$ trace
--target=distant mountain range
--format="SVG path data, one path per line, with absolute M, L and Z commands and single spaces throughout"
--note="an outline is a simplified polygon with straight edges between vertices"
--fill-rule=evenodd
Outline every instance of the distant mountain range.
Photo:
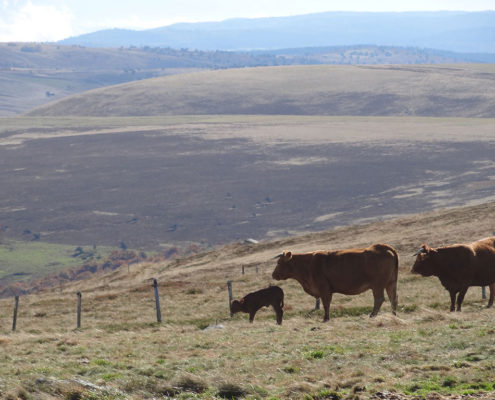
M 376 13 L 366 12 L 331 12 L 285 17 L 249 19 L 232 19 L 219 22 L 195 23 L 181 23 L 154 29 L 138 31 L 121 29 L 110 29 L 61 40 L 59 44 L 73 44 L 94 47 L 119 47 L 140 46 L 183 48 L 205 50 L 269 50 L 287 48 L 362 45 L 399 46 L 438 49 L 466 53 L 495 53 L 495 11 L 468 12 L 438 11 L 440 12 L 403 12 L 399 13 L 387 12 Z

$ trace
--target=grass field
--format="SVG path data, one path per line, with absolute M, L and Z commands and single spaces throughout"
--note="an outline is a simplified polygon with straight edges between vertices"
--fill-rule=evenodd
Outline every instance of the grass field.
M 0 397 L 42 399 L 55 398 L 76 399 L 218 398 L 319 399 L 492 399 L 495 394 L 495 367 L 493 309 L 486 309 L 478 287 L 468 290 L 462 313 L 448 313 L 449 297 L 436 278 L 424 278 L 408 273 L 415 258 L 410 255 L 424 242 L 436 246 L 477 239 L 492 234 L 495 202 L 481 205 L 429 213 L 266 242 L 255 245 L 232 244 L 213 251 L 168 262 L 133 265 L 129 270 L 121 269 L 39 294 L 20 297 L 17 332 L 11 332 L 13 299 L 0 299 Z M 333 249 L 359 246 L 378 242 L 390 243 L 400 254 L 399 289 L 399 311 L 396 318 L 391 314 L 389 302 L 385 302 L 377 318 L 368 318 L 372 303 L 371 293 L 354 296 L 335 295 L 332 303 L 330 323 L 322 323 L 322 311 L 314 311 L 314 300 L 293 281 L 277 282 L 285 291 L 285 312 L 282 326 L 276 325 L 273 310 L 260 310 L 253 325 L 249 324 L 247 316 L 238 314 L 230 320 L 228 309 L 227 280 L 233 281 L 234 299 L 272 283 L 273 257 L 282 250 L 303 251 L 320 248 Z M 158 278 L 163 322 L 157 324 L 151 278 Z M 82 329 L 76 330 L 76 291 L 82 291 Z
M 76 267 L 87 261 L 89 256 L 91 260 L 97 261 L 102 259 L 110 253 L 110 248 L 101 246 L 95 249 L 92 247 L 82 248 L 79 252 L 75 246 L 26 240 L 13 240 L 5 239 L 0 241 L 0 286 L 19 281 L 39 278 L 50 274 L 59 272 L 70 267 Z

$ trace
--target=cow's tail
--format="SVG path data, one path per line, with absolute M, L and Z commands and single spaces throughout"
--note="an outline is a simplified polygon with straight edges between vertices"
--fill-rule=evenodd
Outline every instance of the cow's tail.
M 398 282 L 399 260 L 399 256 L 397 251 L 393 247 L 389 246 L 388 250 L 393 254 L 395 263 L 392 279 L 388 287 L 386 288 L 389 299 L 390 300 L 393 313 L 395 315 L 397 310 L 398 302 L 397 286 Z
M 393 253 L 395 260 L 395 278 L 398 278 L 399 262 L 399 256 L 397 251 L 392 247 L 390 247 L 390 251 Z

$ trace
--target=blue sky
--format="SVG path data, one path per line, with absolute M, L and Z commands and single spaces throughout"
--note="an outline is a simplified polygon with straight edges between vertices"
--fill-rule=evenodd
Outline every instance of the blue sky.
M 53 41 L 106 28 L 148 29 L 180 22 L 216 21 L 240 17 L 249 18 L 294 15 L 328 11 L 414 11 L 457 10 L 471 11 L 495 10 L 495 0 L 344 0 L 179 0 L 0 0 L 0 42 L 13 41 Z

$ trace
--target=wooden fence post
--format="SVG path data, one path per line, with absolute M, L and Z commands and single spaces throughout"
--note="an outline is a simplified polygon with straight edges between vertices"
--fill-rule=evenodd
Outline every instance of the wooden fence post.
M 486 299 L 486 287 L 484 286 L 482 286 L 482 299 Z
M 231 310 L 231 304 L 233 299 L 232 290 L 232 283 L 229 279 L 229 281 L 227 281 L 228 292 L 229 298 L 229 309 L 230 315 L 232 318 L 233 314 Z
M 77 329 L 80 329 L 81 327 L 81 316 L 82 306 L 81 308 L 82 302 L 82 296 L 81 292 L 78 291 L 77 294 L 78 299 L 77 304 Z
M 242 275 L 246 274 L 245 273 L 245 268 L 243 264 L 242 266 Z
M 14 312 L 13 316 L 13 320 L 12 331 L 15 331 L 16 329 L 17 318 L 18 306 L 19 300 L 19 296 L 16 295 L 15 298 Z
M 153 283 L 155 299 L 156 308 L 157 318 L 157 322 L 160 323 L 162 322 L 161 311 L 159 298 L 158 287 L 157 279 L 153 278 Z
M 320 308 L 320 298 L 316 298 L 315 306 L 315 310 L 319 310 Z

